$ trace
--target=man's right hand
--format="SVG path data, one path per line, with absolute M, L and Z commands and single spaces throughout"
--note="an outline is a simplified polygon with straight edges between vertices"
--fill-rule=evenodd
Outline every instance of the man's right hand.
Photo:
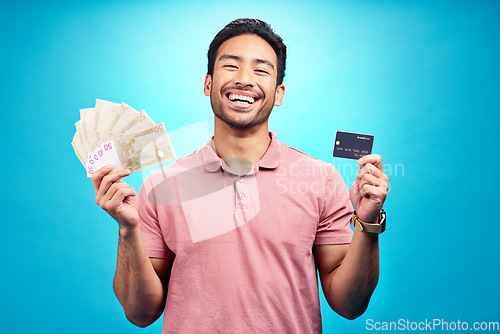
M 131 174 L 129 170 L 122 170 L 111 172 L 113 166 L 109 165 L 96 171 L 91 177 L 95 190 L 96 196 L 95 200 L 97 204 L 116 220 L 117 220 L 121 227 L 130 228 L 139 226 L 138 206 L 139 202 L 137 194 L 133 188 L 120 179 Z

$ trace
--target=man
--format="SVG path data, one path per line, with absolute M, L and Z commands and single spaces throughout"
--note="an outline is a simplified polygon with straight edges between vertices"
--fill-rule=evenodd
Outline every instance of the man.
M 165 311 L 163 333 L 321 333 L 321 322 L 316 271 L 318 269 L 324 293 L 332 309 L 348 319 L 354 319 L 364 312 L 378 280 L 378 233 L 367 232 L 379 223 L 388 188 L 388 177 L 383 173 L 381 157 L 373 154 L 359 159 L 360 170 L 350 192 L 333 166 L 279 143 L 274 133 L 268 131 L 268 118 L 273 107 L 281 104 L 285 95 L 284 77 L 286 48 L 281 39 L 267 23 L 253 19 L 240 19 L 229 23 L 214 39 L 208 53 L 209 63 L 203 93 L 210 97 L 214 115 L 214 136 L 199 150 L 167 167 L 153 172 L 144 182 L 139 195 L 121 179 L 130 171 L 113 171 L 106 166 L 92 175 L 96 193 L 96 202 L 120 223 L 117 267 L 114 282 L 115 292 L 129 320 L 139 326 L 149 326 Z M 351 218 L 358 222 L 353 233 L 350 227 Z M 351 201 L 356 211 L 353 216 Z

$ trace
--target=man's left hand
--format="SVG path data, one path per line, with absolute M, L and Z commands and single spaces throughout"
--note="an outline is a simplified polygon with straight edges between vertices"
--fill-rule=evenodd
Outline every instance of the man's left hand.
M 350 199 L 360 220 L 370 223 L 377 222 L 380 211 L 386 198 L 389 187 L 389 178 L 384 174 L 381 156 L 373 154 L 362 157 L 358 161 L 359 169 L 358 174 L 350 190 Z

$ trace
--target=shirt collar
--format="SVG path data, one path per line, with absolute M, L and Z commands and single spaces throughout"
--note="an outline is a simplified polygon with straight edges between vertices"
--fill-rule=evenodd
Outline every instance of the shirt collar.
M 279 162 L 281 157 L 281 147 L 280 143 L 277 139 L 275 132 L 270 131 L 269 134 L 271 138 L 271 142 L 267 150 L 262 158 L 254 165 L 256 169 L 260 168 L 273 169 L 279 166 Z M 213 135 L 201 149 L 202 159 L 207 171 L 211 172 L 215 172 L 219 170 L 219 168 L 223 167 L 223 161 L 218 156 L 213 148 Z
M 266 152 L 257 165 L 262 168 L 273 169 L 279 166 L 279 162 L 281 157 L 281 147 L 280 143 L 277 139 L 276 133 L 271 131 L 270 130 L 269 134 L 271 138 L 271 142 Z

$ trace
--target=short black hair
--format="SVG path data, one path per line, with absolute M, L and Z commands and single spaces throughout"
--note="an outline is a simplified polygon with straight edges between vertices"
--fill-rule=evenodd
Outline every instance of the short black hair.
M 258 19 L 248 18 L 241 18 L 232 21 L 221 30 L 214 38 L 210 45 L 208 52 L 208 75 L 213 75 L 215 60 L 219 47 L 227 40 L 233 37 L 246 34 L 254 34 L 265 40 L 274 50 L 277 56 L 277 85 L 282 84 L 285 75 L 286 61 L 286 53 L 287 49 L 280 35 L 275 32 L 270 24 Z

